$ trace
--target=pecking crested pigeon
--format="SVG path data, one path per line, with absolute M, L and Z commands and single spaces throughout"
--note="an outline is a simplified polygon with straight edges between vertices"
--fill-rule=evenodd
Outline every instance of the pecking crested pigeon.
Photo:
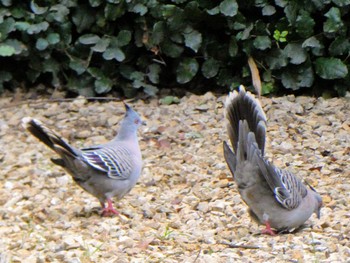
M 227 122 L 227 129 L 233 152 L 225 141 L 224 144 L 224 155 L 225 159 L 237 185 L 241 197 L 249 208 L 251 217 L 267 227 L 261 233 L 275 235 L 273 228 L 279 232 L 288 231 L 292 231 L 300 227 L 314 213 L 320 218 L 320 210 L 322 206 L 322 200 L 320 196 L 311 186 L 303 184 L 297 177 L 287 170 L 281 170 L 265 159 L 264 153 L 266 130 L 266 116 L 258 100 L 250 92 L 246 92 L 244 87 L 240 86 L 239 92 L 235 91 L 230 93 L 225 102 L 225 115 Z
M 43 123 L 38 120 L 28 117 L 22 119 L 23 126 L 33 135 L 59 155 L 58 159 L 51 159 L 52 162 L 62 167 L 71 175 L 73 179 L 79 186 L 99 200 L 102 207 L 102 216 L 109 216 L 115 214 L 120 214 L 113 207 L 111 198 L 115 197 L 119 200 L 125 196 L 135 185 L 140 176 L 142 167 L 142 158 L 137 136 L 137 130 L 140 125 L 145 124 L 140 117 L 132 108 L 125 104 L 126 113 L 122 121 L 118 132 L 115 138 L 107 143 L 86 148 L 78 149 L 70 145 L 61 138 L 58 134 L 46 127 Z M 107 206 L 104 205 L 107 201 Z

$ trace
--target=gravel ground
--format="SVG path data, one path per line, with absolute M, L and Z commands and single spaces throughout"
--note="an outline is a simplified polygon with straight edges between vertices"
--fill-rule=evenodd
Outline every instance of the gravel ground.
M 105 142 L 113 137 L 124 112 L 122 104 L 118 102 L 98 103 L 77 99 L 72 102 L 40 102 L 29 104 L 16 104 L 6 97 L 0 98 L 0 159 L 2 167 L 0 174 L 0 262 L 195 262 L 350 262 L 350 212 L 348 206 L 350 199 L 350 98 L 328 99 L 292 96 L 261 99 L 268 118 L 267 156 L 279 167 L 287 167 L 314 186 L 323 197 L 324 204 L 320 221 L 313 215 L 297 233 L 279 235 L 273 237 L 259 234 L 262 228 L 249 218 L 246 207 L 236 189 L 223 158 L 222 141 L 227 139 L 223 118 L 223 102 L 225 98 L 208 93 L 202 96 L 190 95 L 181 99 L 179 104 L 167 105 L 158 105 L 158 99 L 147 102 L 139 101 L 130 104 L 146 119 L 148 125 L 140 130 L 139 135 L 144 161 L 142 176 L 134 189 L 115 206 L 122 215 L 110 218 L 101 218 L 98 200 L 82 191 L 62 169 L 52 164 L 49 159 L 55 154 L 22 129 L 19 121 L 26 116 L 31 116 L 39 119 L 58 132 L 75 146 L 86 146 Z

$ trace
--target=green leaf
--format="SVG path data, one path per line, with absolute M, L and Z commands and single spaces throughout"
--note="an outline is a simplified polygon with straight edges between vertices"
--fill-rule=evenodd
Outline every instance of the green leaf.
M 51 16 L 51 20 L 52 19 L 60 23 L 62 23 L 69 20 L 68 19 L 70 13 L 70 9 L 69 8 L 62 4 L 57 4 L 50 7 L 50 12 L 49 16 Z
M 216 7 L 215 7 L 211 9 L 207 10 L 207 13 L 210 15 L 216 15 L 220 13 L 220 7 L 218 6 Z
M 324 46 L 323 45 L 317 38 L 313 36 L 305 40 L 302 45 L 302 48 L 311 48 L 313 54 L 317 56 L 321 56 L 323 53 Z
M 21 42 L 16 39 L 9 39 L 5 40 L 2 44 L 10 46 L 13 48 L 14 48 L 15 52 L 14 54 L 19 55 L 17 54 L 21 54 L 23 51 L 27 51 L 27 46 Z
M 16 22 L 15 25 L 16 30 L 22 31 L 26 31 L 30 26 L 31 25 L 27 22 Z
M 273 49 L 272 51 L 268 53 L 268 54 L 265 58 L 266 62 L 268 65 L 270 69 L 279 69 L 286 66 L 288 63 L 288 59 L 282 50 L 278 49 Z
M 150 41 L 153 45 L 157 45 L 161 43 L 163 41 L 165 33 L 165 24 L 163 21 L 159 21 L 154 24 L 152 32 L 151 31 Z
M 114 82 L 110 79 L 106 77 L 101 77 L 103 78 L 99 78 L 94 81 L 95 90 L 97 94 L 107 93 L 108 92 L 112 89 L 113 83 Z
M 296 20 L 296 31 L 301 37 L 306 38 L 310 36 L 314 33 L 313 27 L 315 26 L 315 22 L 313 18 L 311 18 L 309 13 L 303 10 L 301 10 Z
M 74 60 L 70 60 L 69 64 L 69 68 L 70 68 L 75 71 L 78 75 L 80 75 L 86 71 L 87 67 L 86 68 L 87 63 L 83 60 L 75 58 Z
M 105 17 L 107 20 L 114 21 L 118 18 L 122 17 L 125 13 L 127 10 L 123 4 L 117 4 L 119 5 L 112 4 L 108 4 L 105 6 L 104 13 Z
M 289 59 L 290 57 L 290 62 L 293 64 L 300 64 L 306 61 L 307 57 L 307 53 L 302 47 L 300 44 L 292 43 L 293 44 L 289 44 L 285 47 L 284 52 Z
M 148 66 L 148 68 L 149 72 L 147 74 L 148 78 L 152 83 L 157 84 L 159 83 L 159 74 L 161 70 L 161 67 L 157 64 L 152 64 Z
M 269 48 L 271 48 L 271 41 L 269 37 L 267 36 L 258 36 L 254 39 L 253 43 L 254 47 L 255 47 L 260 50 L 265 50 Z
M 158 88 L 156 86 L 148 84 L 144 84 L 143 86 L 144 90 L 145 93 L 150 96 L 156 96 L 157 91 L 158 93 Z
M 45 13 L 48 9 L 48 7 L 41 7 L 36 4 L 35 1 L 32 0 L 30 4 L 31 10 L 32 10 L 34 14 L 39 15 L 41 15 Z
M 202 41 L 202 37 L 201 33 L 194 29 L 190 27 L 188 27 L 183 34 L 185 39 L 185 45 L 190 48 L 194 51 L 197 52 L 201 45 Z
M 339 29 L 344 26 L 344 25 L 341 19 L 341 16 L 339 8 L 333 7 L 324 15 L 328 18 L 324 23 L 323 28 L 323 30 L 328 33 L 333 33 L 338 32 Z
M 104 59 L 109 60 L 115 59 L 119 62 L 121 62 L 125 60 L 125 55 L 123 51 L 119 48 L 117 47 L 113 47 L 115 48 L 107 48 L 105 52 L 103 53 L 103 57 Z
M 41 51 L 46 49 L 49 45 L 49 43 L 46 39 L 42 38 L 38 38 L 40 39 L 37 39 L 36 44 L 36 48 Z
M 46 31 L 49 27 L 49 23 L 48 23 L 45 21 L 37 24 L 34 24 L 30 25 L 28 29 L 27 28 L 27 33 L 31 35 L 33 34 L 37 34 L 43 31 Z
M 136 13 L 140 14 L 142 16 L 147 13 L 148 9 L 145 5 L 139 3 L 137 4 L 133 7 L 133 12 Z
M 98 35 L 92 34 L 87 34 L 80 36 L 78 39 L 78 41 L 82 44 L 87 45 L 96 44 L 99 40 L 100 42 L 100 37 Z
M 46 39 L 50 45 L 52 45 L 56 44 L 60 42 L 60 35 L 57 33 L 50 33 L 46 38 Z
M 336 58 L 332 58 L 320 57 L 322 58 L 317 58 L 315 62 L 315 66 L 317 75 L 324 79 L 337 79 L 346 77 L 348 73 L 348 71 L 347 67 L 340 59 Z
M 93 7 L 97 7 L 101 5 L 102 1 L 103 0 L 89 0 L 90 5 Z
M 16 26 L 15 20 L 11 17 L 6 19 L 1 23 L 0 24 L 0 40 L 2 40 L 6 39 L 8 34 L 13 31 L 15 30 L 15 24 Z
M 91 48 L 93 51 L 103 53 L 101 52 L 105 52 L 110 43 L 110 39 L 108 38 L 102 38 L 98 40 L 96 44 L 92 47 Z
M 84 31 L 85 30 L 89 30 L 91 27 L 95 22 L 95 20 L 96 16 L 92 10 L 83 5 L 79 5 L 79 8 L 77 8 L 75 13 L 72 17 L 73 22 L 75 25 L 78 33 L 80 33 Z
M 219 6 L 220 10 L 220 12 L 226 16 L 231 17 L 235 16 L 237 13 L 238 9 L 238 5 L 236 1 L 234 0 L 225 0 L 221 2 Z
M 127 45 L 131 41 L 131 37 L 132 35 L 130 31 L 128 30 L 121 30 L 118 34 L 117 39 L 118 43 L 117 44 L 118 47 L 122 47 Z
M 161 49 L 166 55 L 172 58 L 179 58 L 183 51 L 183 47 L 174 43 L 173 42 L 169 40 L 166 40 L 161 43 L 160 42 Z
M 265 16 L 270 16 L 276 13 L 276 10 L 274 6 L 270 5 L 267 5 L 263 7 L 262 10 L 262 15 Z
M 0 56 L 3 57 L 7 57 L 11 56 L 15 54 L 15 48 L 14 48 L 11 46 L 1 43 L 0 46 Z
M 203 63 L 202 68 L 202 72 L 204 77 L 208 78 L 208 79 L 213 77 L 217 75 L 219 70 L 220 65 L 218 61 L 212 58 L 209 58 Z
M 236 36 L 231 36 L 229 44 L 229 55 L 232 57 L 236 57 L 236 56 L 238 52 L 238 46 L 237 41 L 235 37 Z
M 314 81 L 314 75 L 311 66 L 305 65 L 300 65 L 302 66 L 287 67 L 283 72 L 281 76 L 283 86 L 289 89 L 296 90 L 300 89 L 302 87 L 311 87 Z
M 187 83 L 190 81 L 191 81 L 198 71 L 199 66 L 197 61 L 193 58 L 185 58 L 183 59 L 182 59 L 178 66 L 176 70 L 177 77 L 176 78 L 178 83 L 183 84 Z
M 166 96 L 162 98 L 159 101 L 160 104 L 165 105 L 177 104 L 180 103 L 180 99 L 178 97 L 174 96 Z
M 333 0 L 331 1 L 337 5 L 337 6 L 341 7 L 345 6 L 350 5 L 350 0 Z
M 345 55 L 349 54 L 350 50 L 350 43 L 348 38 L 346 37 L 340 36 L 342 37 L 338 37 L 330 44 L 329 49 L 329 51 L 330 55 L 334 56 L 338 56 Z

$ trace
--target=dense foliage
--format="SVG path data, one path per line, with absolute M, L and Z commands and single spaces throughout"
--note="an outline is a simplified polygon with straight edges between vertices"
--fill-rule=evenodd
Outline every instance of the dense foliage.
M 33 85 L 40 83 L 69 90 L 79 94 L 88 95 L 107 93 L 113 89 L 122 90 L 126 96 L 133 96 L 140 87 L 149 95 L 154 95 L 158 89 L 166 87 L 182 87 L 189 89 L 200 86 L 209 88 L 236 86 L 241 83 L 251 84 L 250 72 L 247 61 L 249 56 L 255 59 L 263 84 L 263 93 L 270 93 L 276 86 L 294 90 L 312 87 L 333 89 L 343 95 L 349 86 L 348 61 L 350 46 L 349 14 L 350 0 L 273 0 L 226 0 L 222 1 L 202 0 L 197 1 L 185 0 L 91 0 L 87 1 L 69 0 L 18 1 L 12 0 L 0 0 L 2 6 L 0 10 L 0 90 L 5 86 L 12 87 L 22 84 Z

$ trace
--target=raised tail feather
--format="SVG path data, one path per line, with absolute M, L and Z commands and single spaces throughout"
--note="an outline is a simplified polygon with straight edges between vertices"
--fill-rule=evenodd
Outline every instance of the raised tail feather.
M 258 147 L 262 155 L 264 154 L 265 141 L 266 133 L 266 117 L 264 112 L 259 102 L 250 92 L 246 92 L 244 87 L 240 86 L 239 92 L 235 91 L 230 93 L 226 100 L 225 105 L 225 116 L 228 121 L 227 125 L 227 129 L 230 140 L 235 154 L 237 155 L 238 151 L 238 144 L 244 144 L 241 139 L 246 140 L 248 134 L 244 135 L 239 133 L 246 132 L 246 133 L 251 132 L 255 135 L 255 139 Z M 245 129 L 246 124 L 242 124 L 246 122 L 247 126 Z
M 28 130 L 31 134 L 37 138 L 42 142 L 61 156 L 64 155 L 77 156 L 75 150 L 58 135 L 53 131 L 45 126 L 43 123 L 38 120 L 28 117 L 26 117 L 22 119 L 22 121 L 23 127 Z M 56 159 L 52 160 L 55 162 Z

